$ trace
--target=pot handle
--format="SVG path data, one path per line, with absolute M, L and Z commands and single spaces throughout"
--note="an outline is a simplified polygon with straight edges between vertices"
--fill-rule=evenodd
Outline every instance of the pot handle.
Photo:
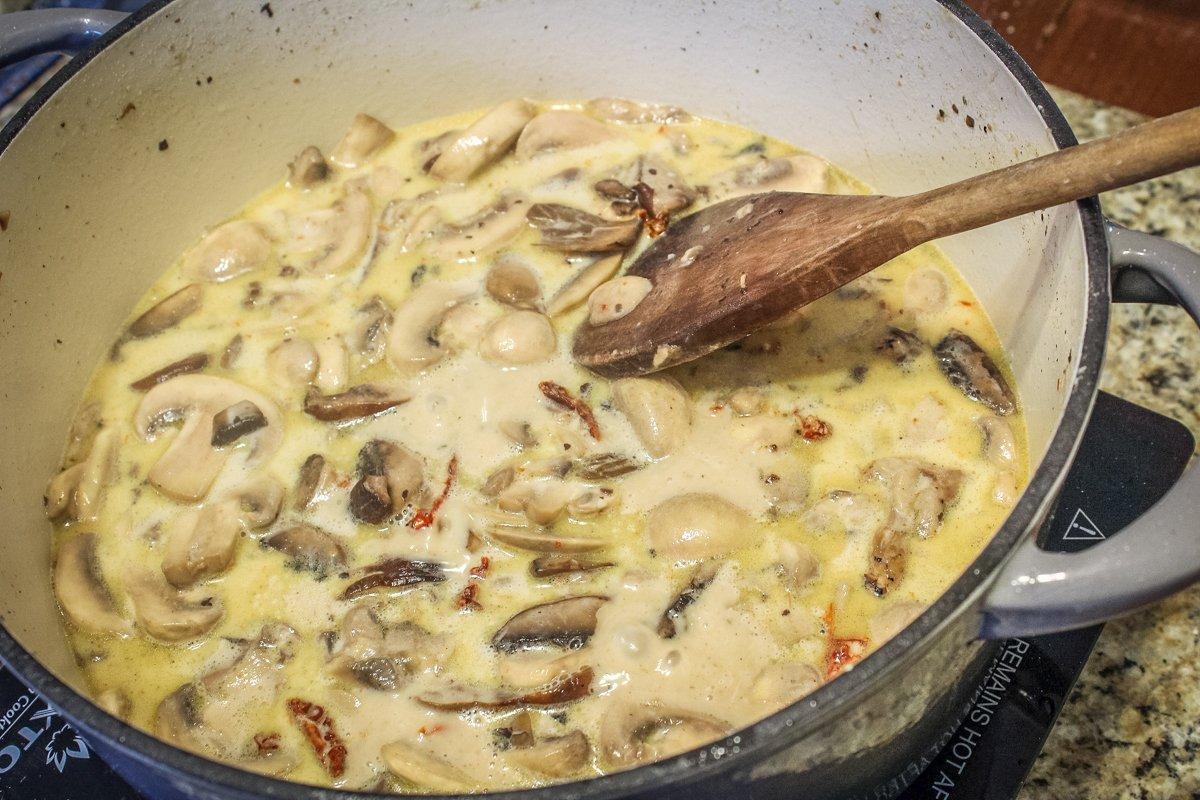
M 1032 535 L 1023 542 L 1003 568 L 982 604 L 981 637 L 991 639 L 1044 634 L 1088 626 L 1138 609 L 1165 598 L 1200 579 L 1200 467 L 1192 465 L 1165 496 L 1133 524 L 1139 532 L 1105 540 L 1075 554 L 1041 551 Z M 1185 247 L 1142 232 L 1133 231 L 1109 222 L 1107 232 L 1113 268 L 1113 295 L 1116 302 L 1162 302 L 1183 305 L 1194 320 L 1200 323 L 1200 255 Z
M 0 69 L 34 55 L 56 52 L 73 53 L 93 42 L 128 15 L 123 12 L 100 9 L 84 9 L 57 8 L 8 13 L 0 15 Z

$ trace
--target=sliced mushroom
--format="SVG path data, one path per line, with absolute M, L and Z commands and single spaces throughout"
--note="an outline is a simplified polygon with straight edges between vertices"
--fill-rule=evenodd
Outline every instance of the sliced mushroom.
M 635 242 L 641 229 L 641 220 L 637 218 L 610 220 L 566 205 L 551 203 L 536 203 L 529 208 L 527 218 L 530 224 L 537 228 L 541 236 L 541 244 L 552 249 L 570 253 L 606 252 L 625 249 Z
M 800 520 L 803 526 L 815 532 L 824 533 L 835 531 L 852 537 L 876 530 L 885 521 L 888 512 L 881 504 L 866 494 L 839 490 L 835 490 L 826 494 L 804 513 Z
M 661 615 L 656 631 L 661 639 L 674 639 L 678 632 L 679 625 L 687 608 L 698 600 L 701 594 L 715 578 L 720 568 L 719 562 L 709 562 L 698 566 L 693 572 L 687 584 Z
M 263 711 L 275 701 L 283 679 L 283 669 L 292 657 L 298 637 L 297 632 L 284 623 L 265 623 L 255 639 L 244 642 L 232 661 L 180 687 L 161 702 L 154 718 L 154 734 L 167 742 L 204 755 L 233 761 L 240 766 L 262 769 L 265 765 L 260 758 L 249 764 L 241 752 L 249 734 L 245 726 L 248 710 Z
M 751 697 L 774 710 L 787 705 L 812 692 L 822 684 L 821 674 L 815 667 L 809 664 L 794 662 L 775 662 L 763 668 L 755 678 L 750 688 Z
M 875 349 L 890 360 L 897 364 L 904 364 L 910 361 L 924 349 L 924 343 L 919 336 L 909 331 L 889 325 Z
M 183 256 L 182 273 L 194 280 L 218 283 L 226 281 L 264 266 L 271 255 L 272 248 L 270 240 L 257 224 L 248 220 L 234 220 L 217 227 Z
M 643 124 L 648 123 L 671 124 L 691 122 L 692 117 L 688 112 L 676 106 L 648 103 L 643 103 L 622 98 L 610 97 L 600 97 L 590 101 L 585 105 L 588 112 L 601 119 L 624 124 Z
M 605 596 L 581 595 L 566 598 L 533 606 L 511 617 L 492 637 L 492 648 L 508 653 L 529 648 L 549 646 L 567 649 L 577 649 L 583 646 L 595 631 L 597 611 L 609 599 Z
M 487 328 L 480 344 L 480 352 L 488 361 L 505 365 L 518 365 L 540 362 L 550 357 L 557 350 L 557 339 L 553 326 L 547 317 L 535 311 L 517 310 L 500 317 Z
M 274 533 L 263 540 L 264 544 L 285 554 L 288 558 L 287 565 L 294 570 L 311 572 L 323 579 L 331 572 L 342 569 L 347 561 L 346 551 L 337 538 L 317 526 L 306 523 L 301 523 Z
M 259 409 L 267 423 L 256 435 L 255 445 L 250 457 L 250 463 L 265 461 L 278 448 L 283 436 L 281 415 L 273 402 L 259 393 L 233 381 L 207 375 L 182 375 L 150 389 L 139 405 L 134 420 L 137 432 L 144 439 L 154 439 L 163 425 L 182 420 L 182 428 L 149 472 L 148 479 L 160 491 L 177 500 L 193 502 L 204 497 L 232 451 L 212 447 L 214 417 L 218 412 L 244 400 L 251 402 Z
M 299 470 L 296 484 L 293 495 L 293 508 L 298 511 L 306 510 L 315 503 L 327 498 L 336 478 L 333 468 L 322 455 L 313 453 L 307 458 Z
M 440 180 L 461 182 L 466 180 L 483 168 L 503 155 L 511 148 L 526 125 L 533 117 L 533 109 L 526 101 L 518 99 L 504 102 L 491 110 L 469 126 L 452 142 L 445 146 L 428 171 L 431 176 Z
M 409 782 L 419 789 L 427 789 L 437 792 L 455 794 L 470 790 L 477 784 L 465 772 L 435 756 L 426 750 L 407 742 L 397 741 L 381 747 L 381 754 L 387 768 L 396 776 Z
M 360 606 L 350 610 L 342 622 L 338 645 L 329 662 L 330 671 L 346 680 L 374 690 L 389 692 L 401 688 L 417 673 L 436 669 L 448 648 L 446 637 L 433 634 L 414 624 L 406 622 L 393 626 L 384 625 L 370 607 Z
M 650 216 L 662 218 L 688 207 L 694 202 L 698 195 L 697 191 L 686 182 L 680 174 L 664 161 L 654 156 L 648 155 L 640 158 L 637 165 L 638 180 L 633 188 L 641 206 Z
M 447 226 L 433 234 L 426 249 L 432 257 L 452 260 L 478 257 L 505 244 L 524 231 L 526 214 L 528 206 L 526 199 L 518 193 L 505 192 L 495 201 L 469 217 L 453 225 Z
M 617 409 L 628 419 L 639 440 L 653 458 L 661 458 L 675 451 L 685 440 L 690 432 L 692 417 L 691 401 L 683 387 L 670 376 L 656 376 L 619 379 L 612 384 L 612 396 Z
M 341 337 L 336 335 L 324 337 L 315 343 L 318 366 L 314 379 L 317 389 L 325 393 L 335 393 L 344 389 L 348 379 L 349 370 L 347 350 Z
M 235 334 L 230 340 L 222 351 L 219 363 L 222 368 L 227 369 L 231 369 L 235 367 L 241 356 L 244 345 L 244 337 L 240 334 Z
M 578 574 L 600 570 L 614 566 L 614 562 L 593 560 L 585 557 L 559 554 L 549 554 L 535 558 L 530 565 L 530 572 L 534 577 L 545 578 L 571 574 Z
M 174 326 L 200 308 L 203 295 L 203 290 L 200 284 L 193 283 L 187 285 L 164 298 L 136 318 L 129 326 L 127 330 L 128 335 L 134 338 L 143 338 L 154 335 Z
M 227 498 L 237 512 L 243 526 L 251 530 L 260 530 L 272 524 L 278 516 L 284 498 L 284 489 L 280 482 L 270 476 L 260 475 L 245 482 L 232 491 Z
M 512 485 L 515 478 L 516 472 L 513 466 L 509 465 L 500 468 L 491 473 L 480 487 L 479 492 L 486 497 L 494 497 Z
M 485 307 L 481 299 L 476 298 L 460 303 L 447 310 L 433 335 L 439 346 L 449 352 L 459 352 L 473 348 L 478 345 L 494 316 L 489 309 Z
M 349 128 L 332 152 L 330 157 L 333 162 L 348 168 L 358 167 L 378 151 L 390 143 L 395 137 L 394 131 L 378 119 L 363 113 L 357 113 Z
M 115 471 L 118 436 L 114 426 L 101 429 L 93 438 L 91 448 L 86 459 L 65 469 L 49 482 L 43 499 L 47 518 L 81 522 L 93 521 L 98 516 L 105 489 L 113 477 Z
M 326 180 L 330 173 L 330 168 L 320 150 L 314 146 L 308 146 L 303 149 L 289 165 L 289 185 L 298 189 L 307 189 Z
M 996 364 L 978 345 L 971 337 L 961 331 L 952 329 L 933 349 L 940 368 L 949 381 L 967 397 L 983 404 L 1002 416 L 1011 415 L 1016 409 L 1016 402 L 1012 391 Z
M 143 392 L 176 376 L 200 371 L 207 367 L 209 360 L 208 354 L 200 352 L 192 354 L 162 367 L 131 383 L 130 388 L 136 391 Z
M 983 454 L 992 463 L 1001 466 L 1009 466 L 1014 463 L 1017 455 L 1016 439 L 1011 426 L 1001 417 L 987 415 L 978 419 L 977 423 L 983 435 Z
M 613 489 L 606 487 L 587 486 L 580 489 L 569 500 L 566 507 L 567 512 L 572 518 L 577 519 L 600 513 L 606 509 L 614 502 L 615 494 Z
M 514 748 L 508 752 L 508 758 L 524 768 L 551 777 L 562 778 L 576 774 L 587 765 L 591 751 L 590 744 L 585 734 L 578 730 L 574 730 L 564 735 L 544 738 L 525 748 Z
M 196 638 L 210 632 L 223 616 L 223 607 L 218 599 L 210 596 L 194 602 L 151 575 L 143 575 L 130 580 L 128 590 L 138 624 L 150 636 L 166 642 L 178 642 Z
M 507 254 L 497 259 L 489 270 L 485 279 L 485 288 L 489 295 L 498 302 L 518 309 L 539 310 L 541 303 L 541 291 L 537 277 L 531 269 L 518 259 Z
M 318 367 L 318 355 L 314 346 L 309 340 L 302 338 L 286 338 L 267 353 L 266 365 L 268 372 L 275 384 L 286 386 L 305 386 L 312 380 Z
M 873 614 L 868 624 L 871 641 L 873 645 L 881 645 L 899 633 L 918 617 L 927 606 L 917 601 L 903 600 L 888 603 L 881 609 Z
M 393 318 L 392 309 L 381 297 L 374 296 L 356 310 L 356 322 L 351 340 L 351 348 L 364 359 L 365 365 L 370 365 L 382 358 L 386 349 L 389 331 Z
M 380 414 L 409 401 L 412 396 L 406 391 L 398 387 L 375 384 L 359 384 L 335 395 L 323 395 L 311 388 L 304 398 L 304 412 L 320 421 L 331 422 L 362 419 Z
M 722 556 L 747 544 L 746 535 L 752 530 L 753 519 L 741 508 L 716 495 L 703 493 L 687 493 L 664 501 L 651 510 L 645 522 L 644 530 L 651 547 L 659 554 L 676 561 L 693 561 Z
M 732 727 L 724 721 L 706 714 L 671 706 L 657 701 L 638 703 L 626 701 L 609 710 L 603 717 L 600 730 L 600 749 L 604 758 L 614 765 L 624 767 L 660 760 L 704 745 L 728 734 Z
M 500 514 L 493 515 L 486 533 L 488 538 L 505 545 L 522 550 L 541 553 L 586 553 L 602 549 L 608 544 L 604 540 L 591 536 L 563 535 L 541 527 L 530 524 L 524 515 Z
M 331 276 L 348 271 L 358 266 L 370 255 L 372 239 L 375 233 L 374 212 L 371 200 L 364 191 L 352 190 L 332 205 L 331 214 L 325 222 L 327 236 L 332 242 L 309 261 L 304 268 L 310 275 Z
M 629 216 L 634 214 L 639 207 L 638 196 L 637 192 L 621 181 L 614 178 L 606 178 L 595 183 L 592 188 L 600 197 L 611 202 L 611 209 L 620 216 Z
M 546 313 L 551 316 L 556 316 L 566 312 L 586 301 L 595 289 L 613 277 L 620 268 L 623 257 L 623 252 L 611 255 L 601 256 L 583 268 L 562 285 L 547 305 Z
M 215 414 L 213 419 L 211 443 L 212 447 L 222 447 L 232 444 L 241 438 L 264 428 L 269 423 L 260 408 L 249 400 L 241 400 Z
M 790 592 L 800 591 L 810 584 L 818 575 L 820 571 L 820 561 L 810 548 L 802 543 L 784 540 L 779 544 L 779 559 L 776 566 L 783 585 Z
M 782 513 L 797 513 L 807 502 L 810 491 L 810 481 L 808 471 L 800 460 L 794 456 L 782 455 L 772 459 L 761 469 L 760 473 L 773 509 Z
M 522 706 L 541 707 L 559 705 L 577 700 L 589 695 L 594 675 L 592 668 L 585 666 L 575 672 L 561 674 L 546 685 L 516 694 L 475 690 L 457 687 L 451 690 L 427 692 L 413 698 L 419 703 L 438 710 L 459 712 L 482 709 L 496 710 Z
M 620 477 L 641 468 L 646 465 L 638 460 L 628 456 L 616 453 L 597 453 L 580 459 L 576 462 L 575 469 L 577 475 L 586 480 L 607 480 Z
M 723 198 L 729 198 L 762 192 L 777 191 L 816 193 L 827 193 L 829 189 L 829 165 L 821 159 L 807 154 L 797 154 L 790 156 L 770 159 L 762 158 L 747 166 L 742 166 L 729 173 L 719 176 L 714 181 L 714 194 Z
M 128 696 L 118 689 L 110 688 L 99 693 L 94 699 L 97 705 L 112 716 L 124 719 L 128 717 L 132 709 L 132 704 Z
M 528 159 L 541 152 L 549 150 L 566 150 L 590 146 L 618 138 L 618 134 L 593 118 L 579 112 L 566 110 L 551 110 L 539 114 L 526 124 L 516 143 L 515 154 L 519 159 Z
M 425 583 L 441 583 L 446 579 L 442 565 L 430 562 L 418 561 L 401 558 L 391 558 L 374 564 L 363 569 L 364 575 L 347 586 L 340 597 L 344 600 L 352 600 L 380 590 L 404 590 Z
M 75 626 L 89 633 L 126 635 L 132 632 L 132 626 L 118 611 L 100 570 L 96 553 L 98 537 L 95 533 L 85 532 L 65 539 L 59 544 L 54 567 L 54 591 L 61 608 Z
M 932 314 L 944 308 L 949 297 L 950 288 L 949 283 L 944 273 L 935 267 L 927 267 L 911 273 L 905 281 L 903 298 L 904 310 L 916 314 Z
M 359 477 L 350 494 L 349 505 L 352 515 L 358 520 L 371 524 L 380 524 L 397 515 L 408 505 L 416 503 L 424 485 L 424 465 L 418 457 L 399 444 L 385 440 L 376 439 L 366 443 L 359 452 L 357 466 Z
M 472 290 L 461 285 L 435 281 L 428 281 L 417 287 L 395 314 L 388 336 L 387 352 L 390 361 L 400 372 L 411 372 L 420 370 L 442 359 L 449 351 L 433 336 L 449 309 L 465 300 L 472 294 Z
M 231 503 L 217 503 L 201 509 L 188 511 L 177 516 L 169 529 L 163 555 L 162 571 L 168 583 L 177 588 L 183 588 L 223 573 L 232 563 L 237 543 L 242 531 L 242 525 L 236 510 Z
M 588 320 L 591 325 L 598 326 L 620 319 L 634 310 L 653 288 L 651 281 L 641 276 L 624 275 L 606 282 L 597 287 L 589 297 L 589 311 Z

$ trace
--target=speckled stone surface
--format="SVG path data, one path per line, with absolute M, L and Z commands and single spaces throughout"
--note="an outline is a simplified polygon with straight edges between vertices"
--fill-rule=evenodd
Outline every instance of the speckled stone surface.
M 1200 798 L 1200 588 L 1193 588 L 1152 609 L 1109 624 L 1020 795 L 1023 800 Z M 1200 335 L 1181 309 L 1126 304 L 1114 308 L 1102 388 L 1186 423 L 1200 439 L 1200 417 L 1196 403 L 1200 386 Z M 1104 212 L 1115 221 L 1200 249 L 1200 168 L 1103 195 Z M 1067 92 L 1053 92 L 1081 141 L 1113 133 L 1140 122 L 1140 115 L 1093 102 Z

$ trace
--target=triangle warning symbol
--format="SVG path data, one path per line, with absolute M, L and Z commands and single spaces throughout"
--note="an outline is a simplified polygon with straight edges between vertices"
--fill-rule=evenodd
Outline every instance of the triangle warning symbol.
M 1078 508 L 1062 538 L 1071 541 L 1100 541 L 1106 538 L 1096 525 L 1081 508 Z

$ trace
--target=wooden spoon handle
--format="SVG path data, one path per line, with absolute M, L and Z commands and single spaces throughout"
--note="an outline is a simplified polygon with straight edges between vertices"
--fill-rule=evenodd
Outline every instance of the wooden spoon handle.
M 897 198 L 893 214 L 910 246 L 1085 197 L 1200 164 L 1200 107 L 1145 123 L 1112 136 L 1062 150 L 920 194 Z

